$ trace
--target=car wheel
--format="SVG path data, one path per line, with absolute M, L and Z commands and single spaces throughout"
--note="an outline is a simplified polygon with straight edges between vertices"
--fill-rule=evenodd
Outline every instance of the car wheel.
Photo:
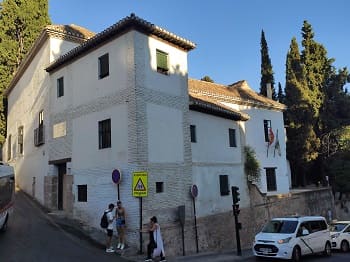
M 348 252 L 349 250 L 349 243 L 345 240 L 344 239 L 341 243 L 340 248 L 342 252 Z
M 0 232 L 5 232 L 7 230 L 8 224 L 7 225 L 8 220 L 8 216 L 7 216 L 3 225 L 0 229 Z
M 295 262 L 299 262 L 301 258 L 301 253 L 300 248 L 296 246 L 297 247 L 294 247 L 292 255 L 292 261 Z
M 328 241 L 325 246 L 324 253 L 325 256 L 330 256 L 331 254 L 331 245 Z

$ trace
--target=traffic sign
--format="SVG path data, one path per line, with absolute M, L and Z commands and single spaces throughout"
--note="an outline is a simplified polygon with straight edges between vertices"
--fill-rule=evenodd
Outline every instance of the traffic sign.
M 119 184 L 121 180 L 121 174 L 120 170 L 116 169 L 114 169 L 112 173 L 112 180 L 115 184 Z
M 198 196 L 198 189 L 197 185 L 193 184 L 195 185 L 192 185 L 190 190 L 191 192 L 192 197 L 195 198 Z
M 135 197 L 146 197 L 148 194 L 148 172 L 142 171 L 135 171 L 137 172 L 133 172 L 133 183 L 132 188 L 134 198 Z

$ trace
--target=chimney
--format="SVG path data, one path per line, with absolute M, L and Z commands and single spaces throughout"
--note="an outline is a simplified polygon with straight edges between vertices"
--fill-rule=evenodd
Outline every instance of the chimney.
M 268 83 L 266 84 L 267 98 L 272 99 L 272 92 L 271 83 Z

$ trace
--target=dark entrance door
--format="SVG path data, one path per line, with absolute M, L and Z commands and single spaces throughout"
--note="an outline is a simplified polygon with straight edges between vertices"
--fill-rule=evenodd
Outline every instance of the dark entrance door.
M 58 207 L 57 205 L 58 210 L 63 210 L 63 192 L 64 180 L 64 176 L 66 173 L 66 163 L 62 163 L 57 165 L 58 169 L 58 197 Z

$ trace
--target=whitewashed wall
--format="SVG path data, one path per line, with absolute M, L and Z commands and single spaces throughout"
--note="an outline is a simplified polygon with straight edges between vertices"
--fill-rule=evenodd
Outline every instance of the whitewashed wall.
M 236 121 L 226 119 L 194 111 L 190 111 L 191 120 L 191 124 L 196 126 L 196 133 L 197 143 L 191 143 L 193 167 L 192 166 L 193 178 L 193 182 L 198 186 L 199 192 L 198 196 L 196 200 L 197 213 L 199 217 L 203 217 L 209 215 L 226 212 L 232 210 L 232 192 L 228 195 L 220 196 L 220 188 L 219 175 L 227 175 L 229 179 L 229 188 L 231 191 L 231 186 L 238 186 L 241 200 L 239 204 L 243 207 L 249 206 L 249 198 L 247 188 L 247 184 L 243 170 L 242 149 L 242 141 L 241 137 L 243 133 Z M 236 137 L 237 147 L 229 147 L 229 128 L 236 129 Z
M 289 192 L 291 186 L 290 181 L 290 172 L 288 168 L 288 162 L 286 158 L 286 139 L 283 116 L 283 112 L 278 110 L 270 110 L 259 108 L 255 108 L 250 106 L 230 104 L 229 102 L 224 104 L 238 110 L 240 110 L 246 113 L 250 116 L 249 120 L 245 122 L 246 144 L 254 148 L 257 157 L 261 166 L 261 183 L 258 185 L 261 192 L 269 194 L 284 194 Z M 267 191 L 265 167 L 276 168 L 276 177 L 277 191 Z M 274 143 L 268 147 L 265 141 L 264 130 L 264 120 L 271 120 L 272 129 L 275 136 Z M 280 149 L 281 155 L 279 155 L 277 151 L 274 150 L 277 137 L 277 129 L 278 131 L 278 138 L 280 145 Z
M 76 45 L 75 43 L 71 43 L 59 39 L 51 38 L 46 41 L 43 45 L 8 96 L 8 117 L 7 128 L 8 135 L 11 135 L 12 149 L 13 158 L 9 161 L 15 168 L 17 178 L 16 180 L 20 187 L 25 191 L 36 198 L 39 202 L 44 203 L 44 177 L 49 174 L 48 165 L 48 148 L 49 134 L 48 132 L 50 124 L 49 117 L 49 107 L 48 100 L 50 82 L 48 74 L 44 69 L 52 60 Z M 39 111 L 44 110 L 45 144 L 39 147 L 34 147 L 34 131 L 38 126 Z M 24 150 L 22 156 L 18 151 L 18 126 L 24 126 Z M 7 159 L 7 145 L 4 151 L 4 159 Z M 35 176 L 35 183 L 33 178 Z

